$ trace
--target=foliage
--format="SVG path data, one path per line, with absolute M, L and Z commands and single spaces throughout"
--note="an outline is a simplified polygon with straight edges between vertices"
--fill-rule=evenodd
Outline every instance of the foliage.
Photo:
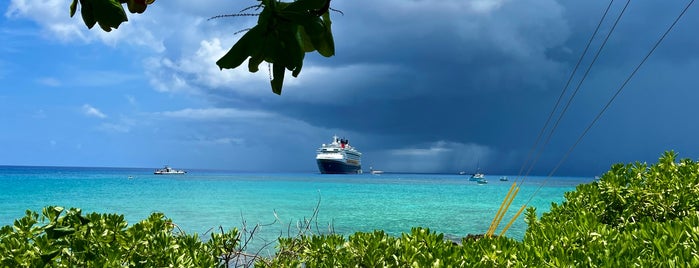
M 43 209 L 41 217 L 37 212 L 27 211 L 25 216 L 15 221 L 12 226 L 5 226 L 0 229 L 0 266 L 5 267 L 116 267 L 120 266 L 139 267 L 165 267 L 174 265 L 180 267 L 219 267 L 228 266 L 230 262 L 237 262 L 241 252 L 240 243 L 240 235 L 237 229 L 219 233 L 212 233 L 208 241 L 204 242 L 195 234 L 191 235 L 173 232 L 175 225 L 161 213 L 153 213 L 146 219 L 128 228 L 123 215 L 94 213 L 83 215 L 80 209 L 72 208 L 66 211 L 61 207 L 50 206 Z
M 111 32 L 112 28 L 117 29 L 122 22 L 129 21 L 123 8 L 122 4 L 126 3 L 129 11 L 132 13 L 143 13 L 146 9 L 148 5 L 152 4 L 156 0 L 73 0 L 70 6 L 70 16 L 73 17 L 77 10 L 79 2 L 82 17 L 84 22 L 88 29 L 92 29 L 95 24 L 99 24 L 100 28 L 107 32 Z
M 360 232 L 350 235 L 347 239 L 337 234 L 305 236 L 298 239 L 280 238 L 278 254 L 273 258 L 265 262 L 261 261 L 257 263 L 255 267 L 298 267 L 302 265 L 309 267 L 471 267 L 480 265 L 486 267 L 507 266 L 514 263 L 515 253 L 519 243 L 512 239 L 504 237 L 474 241 L 463 241 L 463 246 L 445 239 L 443 234 L 439 234 L 424 228 L 412 228 L 409 234 L 403 234 L 399 237 L 390 236 L 382 231 L 376 231 L 369 233 Z
M 527 212 L 529 226 L 522 243 L 537 250 L 536 263 L 557 266 L 599 266 L 628 267 L 632 266 L 651 267 L 674 265 L 699 267 L 699 252 L 696 246 L 699 242 L 699 163 L 686 159 L 676 162 L 677 153 L 667 151 L 659 160 L 657 164 L 650 166 L 644 163 L 616 164 L 598 181 L 578 186 L 575 191 L 566 193 L 565 200 L 561 205 L 553 204 L 549 212 L 544 214 L 540 220 L 536 220 L 533 208 Z
M 259 65 L 264 61 L 272 65 L 271 89 L 274 93 L 280 95 L 282 90 L 284 78 L 286 70 L 292 71 L 292 77 L 297 77 L 302 69 L 305 53 L 316 51 L 322 56 L 330 57 L 335 54 L 334 40 L 331 29 L 330 10 L 330 0 L 296 0 L 292 2 L 284 2 L 277 0 L 259 0 L 260 4 L 249 7 L 236 14 L 213 17 L 239 16 L 252 15 L 258 16 L 257 24 L 248 30 L 232 47 L 229 51 L 216 62 L 217 66 L 222 69 L 232 69 L 241 65 L 244 61 L 248 59 L 248 70 L 253 73 L 259 71 Z M 70 6 L 70 14 L 72 18 L 77 11 L 79 2 L 82 17 L 86 26 L 90 29 L 97 23 L 105 31 L 109 32 L 113 29 L 117 29 L 121 23 L 128 20 L 122 4 L 126 3 L 129 11 L 133 13 L 142 13 L 156 0 L 73 0 Z M 258 14 L 242 13 L 253 8 L 263 10 Z
M 271 86 L 274 94 L 281 94 L 286 69 L 292 71 L 292 76 L 297 77 L 302 69 L 305 53 L 316 51 L 326 57 L 332 57 L 335 52 L 329 13 L 330 0 L 297 0 L 293 2 L 283 2 L 275 0 L 260 0 L 261 4 L 250 8 L 262 8 L 256 25 L 248 30 L 228 52 L 215 63 L 222 69 L 232 69 L 238 67 L 248 58 L 248 70 L 253 73 L 259 71 L 259 65 L 264 61 L 272 65 L 272 75 Z
M 158 266 L 203 267 L 224 266 L 232 263 L 248 266 L 255 262 L 255 267 L 544 267 L 699 267 L 699 163 L 686 159 L 676 162 L 676 153 L 667 152 L 652 166 L 640 163 L 615 165 L 598 181 L 577 186 L 576 190 L 565 194 L 565 202 L 553 206 L 538 219 L 534 208 L 527 209 L 526 220 L 529 226 L 522 241 L 505 237 L 483 238 L 477 235 L 464 238 L 458 243 L 445 238 L 442 234 L 418 227 L 398 237 L 391 236 L 382 231 L 358 232 L 346 237 L 336 234 L 307 234 L 311 224 L 307 219 L 296 237 L 279 237 L 277 255 L 269 257 L 252 256 L 243 264 L 238 258 L 245 253 L 237 229 L 212 235 L 208 242 L 201 242 L 197 235 L 173 234 L 173 223 L 157 213 L 129 228 L 121 215 L 91 213 L 82 217 L 80 209 L 70 209 L 62 216 L 63 208 L 46 207 L 40 221 L 37 213 L 28 211 L 25 217 L 15 221 L 14 226 L 6 226 L 0 229 L 0 267 L 67 267 Z

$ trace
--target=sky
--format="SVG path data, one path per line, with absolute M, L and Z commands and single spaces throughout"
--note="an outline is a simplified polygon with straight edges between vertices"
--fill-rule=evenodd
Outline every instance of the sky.
M 340 11 L 330 13 L 337 54 L 328 58 L 309 52 L 298 79 L 287 75 L 281 97 L 271 92 L 269 69 L 262 64 L 259 72 L 250 74 L 245 66 L 221 71 L 214 63 L 243 35 L 234 33 L 255 25 L 257 17 L 207 19 L 213 16 L 234 13 L 258 1 L 211 1 L 158 0 L 142 14 L 128 14 L 129 21 L 108 34 L 97 27 L 89 31 L 79 16 L 69 18 L 69 0 L 10 0 L 1 2 L 0 36 L 0 165 L 131 167 L 159 168 L 166 164 L 184 169 L 220 169 L 247 172 L 317 172 L 315 150 L 338 134 L 363 153 L 362 167 L 395 172 L 454 173 L 479 169 L 487 174 L 519 174 L 523 167 L 530 175 L 599 176 L 615 163 L 656 162 L 662 153 L 672 149 L 682 158 L 699 159 L 699 90 L 699 34 L 699 7 L 692 6 L 571 152 L 573 145 L 684 8 L 688 1 L 640 1 L 630 3 L 588 73 L 583 75 L 626 2 L 615 0 L 576 73 L 570 76 L 610 2 L 606 1 L 506 0 L 383 0 L 333 0 L 330 7 Z M 544 127 L 560 95 L 564 97 L 548 128 Z M 574 92 L 569 108 L 560 112 Z M 562 115 L 553 133 L 550 126 Z M 536 141 L 544 128 L 544 138 Z

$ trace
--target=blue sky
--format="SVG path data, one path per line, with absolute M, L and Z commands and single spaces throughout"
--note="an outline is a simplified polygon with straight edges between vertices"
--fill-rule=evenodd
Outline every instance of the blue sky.
M 316 172 L 315 149 L 336 134 L 346 138 L 364 154 L 362 165 L 388 171 L 419 172 L 472 172 L 478 164 L 487 174 L 516 174 L 520 169 L 607 5 L 607 1 L 499 0 L 389 1 L 335 0 L 331 5 L 345 14 L 332 13 L 337 56 L 329 58 L 308 54 L 299 78 L 287 77 L 282 96 L 272 94 L 266 68 L 252 75 L 246 68 L 220 71 L 215 63 L 241 35 L 232 33 L 252 26 L 257 18 L 247 17 L 206 20 L 215 15 L 233 13 L 257 1 L 157 1 L 142 15 L 129 14 L 129 21 L 111 33 L 86 28 L 80 17 L 68 18 L 69 0 L 12 0 L 3 2 L 0 24 L 0 165 L 30 165 L 144 167 L 157 168 L 167 163 L 178 168 L 199 168 L 262 172 Z M 665 150 L 675 150 L 683 158 L 699 158 L 698 85 L 699 10 L 693 5 L 558 170 L 555 175 L 594 176 L 606 171 L 613 163 L 640 161 L 654 162 Z M 532 170 L 532 175 L 545 175 L 552 171 L 574 142 L 685 6 L 685 1 L 655 2 L 631 2 L 551 139 Z M 625 2 L 616 1 L 590 49 L 596 51 Z M 573 86 L 579 82 L 582 72 L 574 76 Z M 583 71 L 592 57 L 583 59 Z

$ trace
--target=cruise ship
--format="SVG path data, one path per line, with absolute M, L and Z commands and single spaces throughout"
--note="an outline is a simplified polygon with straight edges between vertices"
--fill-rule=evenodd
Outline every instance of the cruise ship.
M 321 174 L 357 174 L 362 173 L 361 166 L 361 153 L 349 144 L 349 140 L 341 139 L 334 135 L 332 143 L 328 144 L 322 144 L 320 148 L 317 151 L 316 161 Z

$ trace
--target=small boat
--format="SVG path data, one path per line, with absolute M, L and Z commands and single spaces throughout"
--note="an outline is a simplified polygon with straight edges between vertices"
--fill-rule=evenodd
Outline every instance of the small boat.
M 484 178 L 480 178 L 482 179 L 478 179 L 477 182 L 479 184 L 486 184 L 489 182 Z
M 479 171 L 472 175 L 469 180 L 472 181 L 476 181 L 483 180 L 485 179 L 485 175 Z
M 479 164 L 478 162 L 477 170 L 474 174 L 473 173 L 469 179 L 471 181 L 476 181 L 483 180 L 485 179 L 485 175 L 480 170 Z
M 381 170 L 376 170 L 372 168 L 374 167 L 370 167 L 370 173 L 373 174 L 377 174 L 375 175 L 382 174 L 385 172 Z
M 171 175 L 186 174 L 186 171 L 182 170 L 177 170 L 170 167 L 166 165 L 164 168 L 154 171 L 154 174 L 157 175 Z
M 501 181 L 508 181 L 508 179 L 505 175 L 505 177 L 501 177 L 500 180 Z

